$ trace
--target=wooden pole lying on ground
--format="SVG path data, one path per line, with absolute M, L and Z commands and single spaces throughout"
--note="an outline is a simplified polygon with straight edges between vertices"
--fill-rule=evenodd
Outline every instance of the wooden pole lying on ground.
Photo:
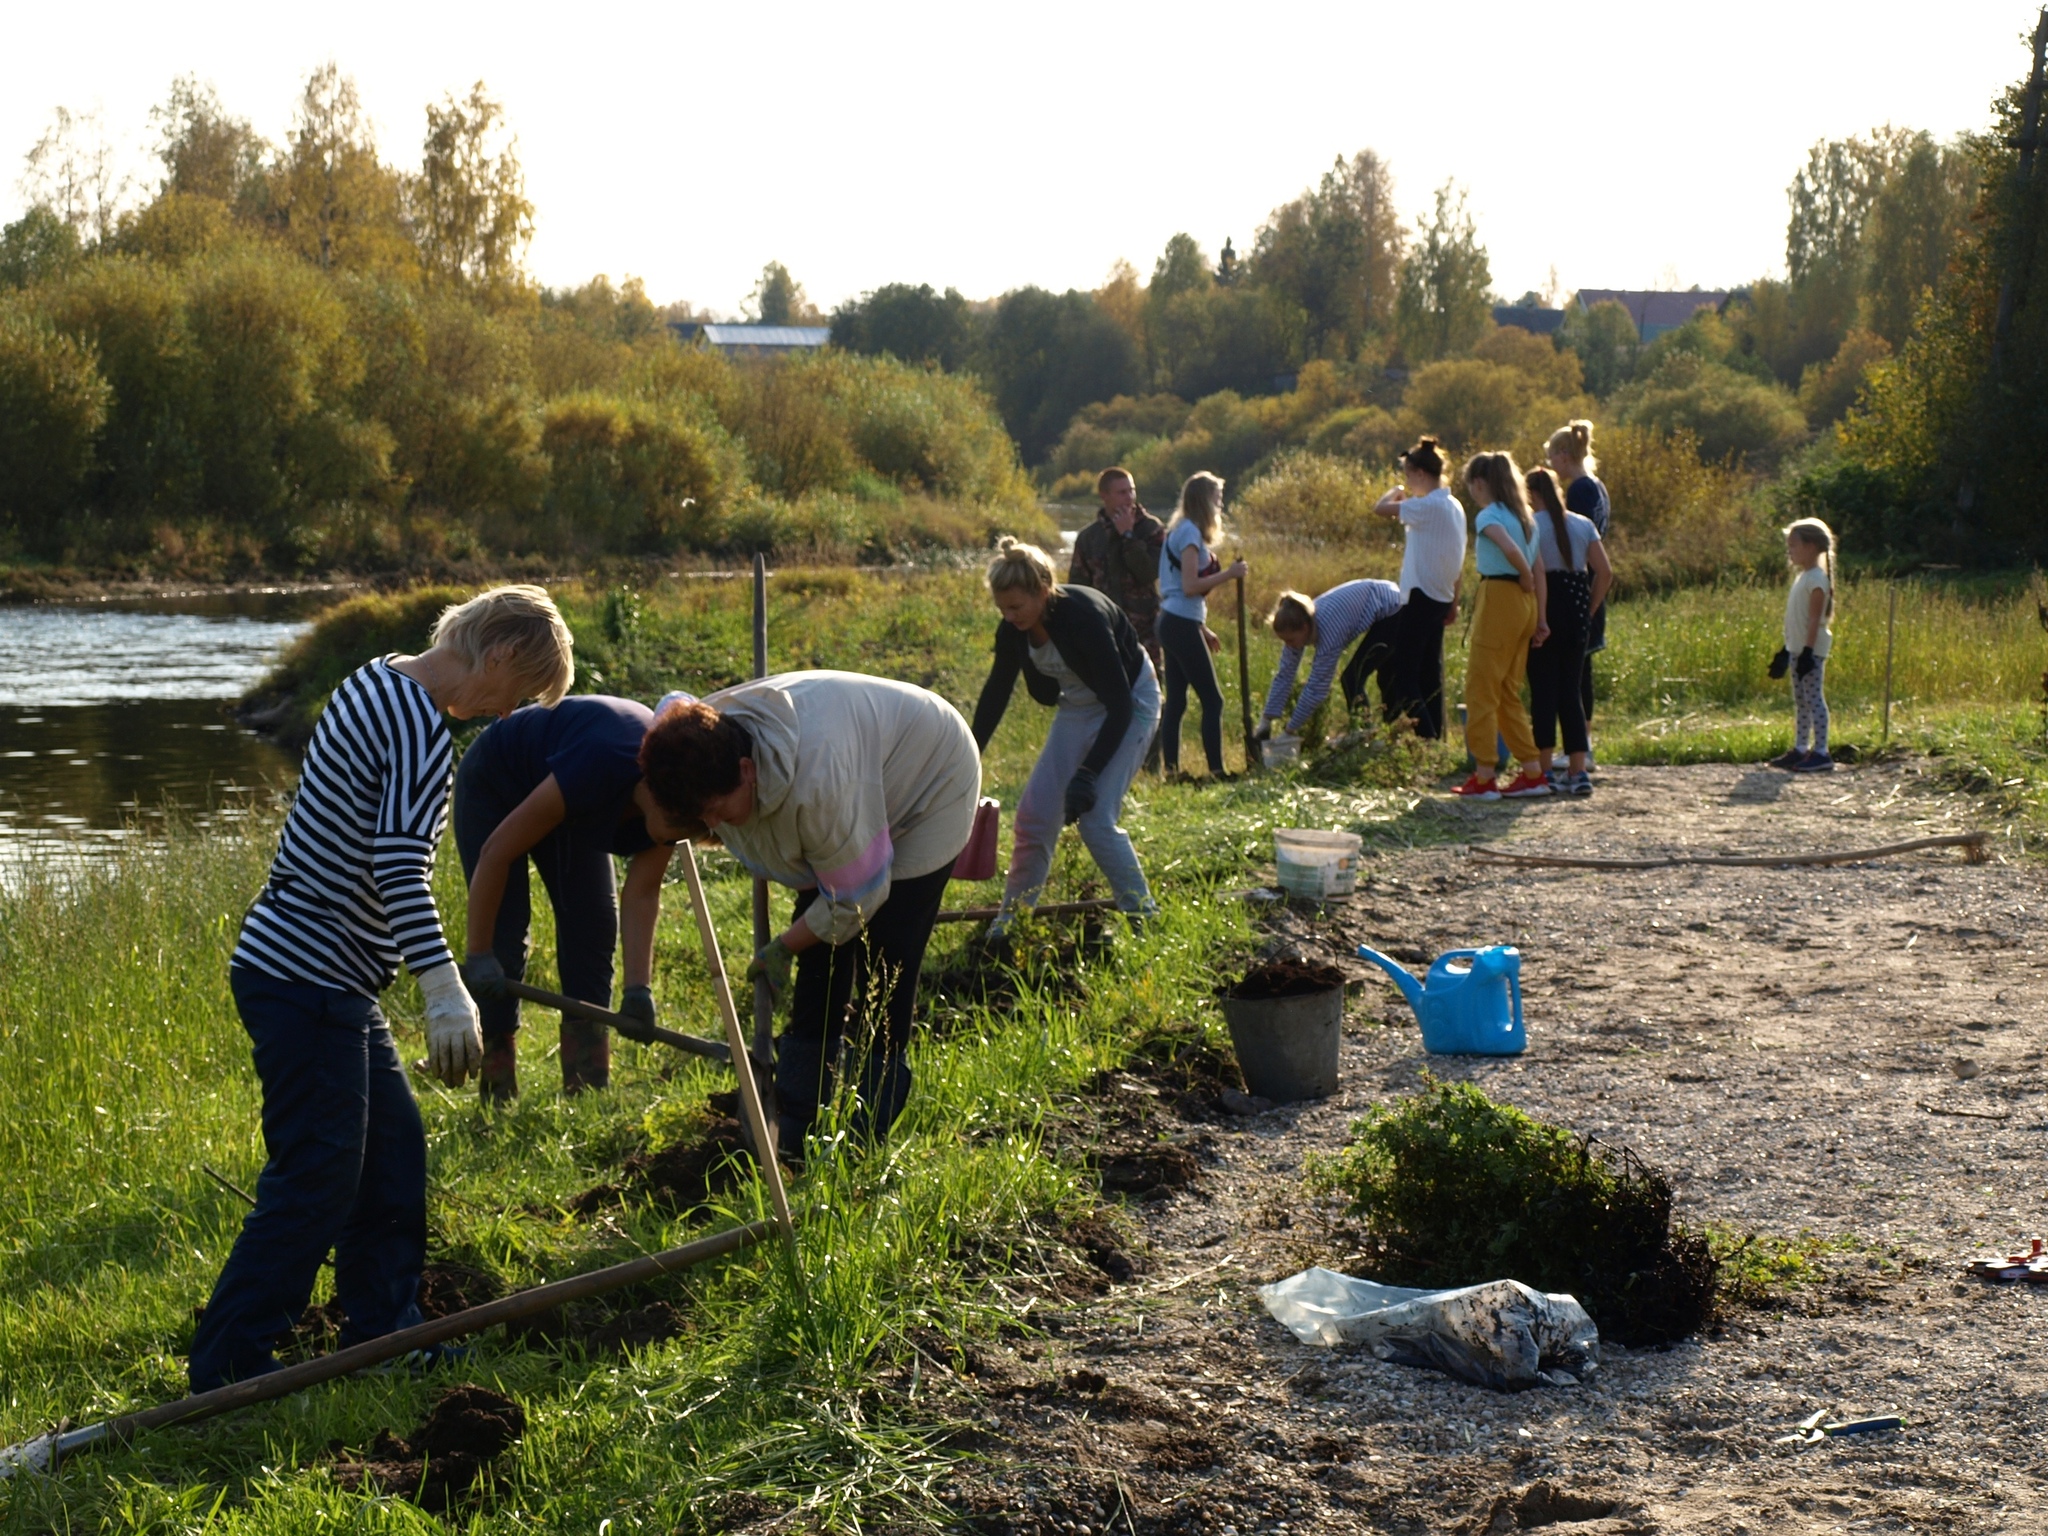
M 519 981 L 507 981 L 508 989 L 517 997 L 553 1008 L 572 1016 L 607 1025 L 617 1031 L 625 1032 L 626 1025 L 618 1013 Z M 730 1049 L 726 1044 L 655 1026 L 650 1039 L 693 1054 L 724 1062 L 732 1061 Z
M 1888 583 L 1889 599 L 1881 745 L 1888 745 L 1890 712 L 1892 703 L 1893 666 L 1897 597 L 1896 583 Z
M 1246 766 L 1250 767 L 1262 763 L 1262 755 L 1253 728 L 1248 653 L 1245 578 L 1240 576 L 1235 579 L 1237 604 L 1238 664 Z
M 0 1481 L 20 1470 L 55 1473 L 66 1456 L 108 1444 L 125 1442 L 148 1430 L 200 1420 L 272 1399 L 457 1338 L 682 1269 L 757 1243 L 776 1229 L 769 1222 L 756 1222 L 601 1270 L 534 1288 L 231 1385 L 78 1429 L 55 1432 L 0 1450 Z
M 1043 917 L 1068 916 L 1110 911 L 1116 908 L 1113 899 L 1100 898 L 1062 903 L 1046 903 L 1026 910 L 1030 916 Z M 1002 911 L 1001 906 L 992 905 L 960 909 L 944 909 L 938 912 L 935 921 L 939 923 L 992 920 Z
M 774 1009 L 772 990 L 765 978 L 757 978 L 753 991 L 754 1042 L 753 1054 L 768 1107 L 772 1111 L 774 1090 L 772 1078 Z M 767 676 L 767 621 L 765 557 L 757 552 L 753 562 L 753 673 L 757 679 Z M 756 953 L 770 941 L 771 933 L 768 880 L 758 876 L 752 882 L 753 941 Z
M 787 1242 L 794 1246 L 794 1229 L 778 1159 L 774 1128 L 766 1118 L 756 1074 L 745 1066 L 749 1061 L 745 1036 L 738 1015 L 691 843 L 680 844 L 686 879 L 716 997 L 726 1027 L 744 1120 L 751 1134 L 758 1164 L 767 1184 L 779 1226 Z
M 1495 861 L 1528 866 L 1578 868 L 1619 871 L 1651 870 L 1677 866 L 1773 867 L 1837 865 L 1867 861 L 1931 848 L 1960 847 L 1966 850 L 1968 862 L 1983 862 L 1987 857 L 1988 833 L 1974 831 L 1965 833 L 1930 836 L 1875 847 L 1816 853 L 1739 855 L 1682 855 L 1641 859 L 1597 858 L 1514 852 L 1484 845 L 1470 845 L 1470 854 Z

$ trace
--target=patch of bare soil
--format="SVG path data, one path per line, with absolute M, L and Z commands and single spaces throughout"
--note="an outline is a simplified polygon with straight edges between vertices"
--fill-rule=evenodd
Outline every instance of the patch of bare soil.
M 369 1489 L 408 1498 L 435 1513 L 446 1512 L 493 1481 L 496 1461 L 525 1433 L 525 1414 L 517 1401 L 486 1388 L 464 1383 L 443 1393 L 422 1423 L 406 1438 L 381 1430 L 360 1459 L 343 1455 L 331 1468 L 335 1481 L 346 1490 Z
M 2023 1528 L 2048 1472 L 2048 1289 L 1964 1281 L 1961 1262 L 2043 1228 L 2037 1165 L 2048 1108 L 2043 875 L 2001 851 L 1978 866 L 1949 851 L 1831 869 L 1504 870 L 1449 846 L 1372 857 L 1352 901 L 1274 914 L 1276 947 L 1352 970 L 1359 942 L 1422 964 L 1445 948 L 1518 944 L 1530 1048 L 1521 1058 L 1427 1057 L 1399 992 L 1373 979 L 1352 994 L 1336 1097 L 1246 1114 L 1226 1110 L 1221 1087 L 1177 1094 L 1144 1063 L 1106 1077 L 1082 1103 L 1112 1150 L 1206 1133 L 1212 1146 L 1194 1183 L 1128 1202 L 1130 1276 L 1097 1295 L 1053 1294 L 959 1391 L 981 1427 L 982 1459 L 953 1489 L 963 1529 L 1022 1536 L 1554 1530 L 1562 1536 L 1638 1533 L 1998 1532 Z M 1337 1146 L 1365 1107 L 1416 1087 L 1423 1068 L 1626 1147 L 1672 1176 L 1678 1220 L 1783 1238 L 1849 1236 L 1820 1258 L 1827 1282 L 1736 1306 L 1717 1332 L 1659 1349 L 1612 1348 L 1589 1386 L 1503 1395 L 1350 1351 L 1303 1347 L 1266 1315 L 1254 1288 L 1314 1263 L 1361 1273 L 1360 1234 L 1301 1192 L 1305 1154 Z M 1977 809 L 1909 761 L 1801 778 L 1732 765 L 1604 771 L 1591 800 L 1429 806 L 1474 841 L 1588 855 L 1835 849 L 1971 828 Z M 1825 1406 L 1837 1417 L 1898 1413 L 1902 1432 L 1779 1445 L 1798 1420 Z
M 684 1216 L 703 1210 L 715 1197 L 734 1187 L 750 1154 L 745 1146 L 739 1121 L 728 1116 L 713 1120 L 698 1136 L 657 1151 L 638 1150 L 625 1158 L 619 1180 L 599 1183 L 571 1199 L 567 1209 L 580 1216 L 590 1216 L 625 1200 L 643 1200 Z

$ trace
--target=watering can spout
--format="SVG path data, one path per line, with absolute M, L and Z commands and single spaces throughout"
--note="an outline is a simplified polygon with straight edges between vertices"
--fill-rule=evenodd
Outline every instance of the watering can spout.
M 1389 957 L 1367 946 L 1361 946 L 1357 950 L 1358 956 L 1373 963 L 1381 968 L 1398 984 L 1410 1006 L 1420 1012 L 1423 1000 L 1423 988 L 1421 983 L 1401 965 Z

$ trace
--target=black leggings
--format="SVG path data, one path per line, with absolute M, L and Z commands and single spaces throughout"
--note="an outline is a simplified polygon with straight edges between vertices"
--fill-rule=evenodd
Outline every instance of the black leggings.
M 1390 723 L 1399 715 L 1402 701 L 1400 681 L 1396 672 L 1397 646 L 1402 624 L 1402 610 L 1398 609 L 1376 621 L 1359 641 L 1352 655 L 1342 670 L 1340 685 L 1347 709 L 1355 717 L 1366 707 L 1368 682 L 1376 679 L 1380 695 L 1382 720 Z
M 855 1032 L 848 1052 L 860 1101 L 854 1133 L 883 1139 L 907 1102 L 912 1080 L 906 1057 L 921 966 L 955 861 L 950 859 L 938 870 L 916 877 L 893 879 L 888 895 L 859 936 L 840 945 L 819 943 L 796 956 L 788 1025 L 776 1043 L 776 1086 L 782 1145 L 796 1148 L 832 1090 L 835 1060 L 849 1028 Z M 818 895 L 814 889 L 796 893 L 794 913 L 799 917 Z M 882 995 L 878 1021 L 869 1008 L 871 991 Z
M 1580 686 L 1586 662 L 1585 647 L 1589 628 L 1590 576 L 1584 572 L 1561 571 L 1548 573 L 1547 620 L 1552 631 L 1543 645 L 1530 647 L 1528 668 L 1532 729 L 1537 748 L 1546 753 L 1555 749 L 1560 728 L 1566 753 L 1584 753 L 1589 742 Z
M 492 949 L 508 977 L 523 981 L 527 964 L 531 908 L 528 862 L 539 872 L 555 915 L 557 972 L 565 995 L 609 1008 L 619 928 L 613 859 L 609 849 L 575 833 L 567 823 L 559 825 L 510 867 L 492 938 Z M 472 876 L 484 842 L 526 795 L 502 776 L 487 744 L 466 753 L 454 777 L 453 830 L 466 881 Z M 517 999 L 480 1002 L 481 1032 L 486 1042 L 511 1036 L 520 1025 Z M 601 1040 L 606 1027 L 594 1024 L 592 1028 Z
M 1417 587 L 1407 593 L 1394 639 L 1395 653 L 1389 662 L 1398 687 L 1395 711 L 1413 719 L 1418 737 L 1434 740 L 1443 737 L 1443 647 L 1446 616 L 1452 611 L 1452 604 L 1434 599 Z
M 1201 740 L 1210 773 L 1223 774 L 1223 698 L 1201 623 L 1162 611 L 1157 621 L 1157 634 L 1166 657 L 1166 695 L 1159 727 L 1165 766 L 1170 773 L 1179 766 L 1181 722 L 1187 709 L 1187 692 L 1191 686 L 1201 702 Z

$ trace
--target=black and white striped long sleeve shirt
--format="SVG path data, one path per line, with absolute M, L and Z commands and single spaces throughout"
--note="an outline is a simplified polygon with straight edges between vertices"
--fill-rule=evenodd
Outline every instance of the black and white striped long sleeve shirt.
M 401 959 L 415 974 L 452 960 L 428 881 L 447 814 L 452 764 L 452 739 L 426 689 L 381 659 L 358 669 L 333 693 L 316 727 L 266 885 L 245 917 L 233 962 L 281 978 L 375 996 L 393 983 Z

